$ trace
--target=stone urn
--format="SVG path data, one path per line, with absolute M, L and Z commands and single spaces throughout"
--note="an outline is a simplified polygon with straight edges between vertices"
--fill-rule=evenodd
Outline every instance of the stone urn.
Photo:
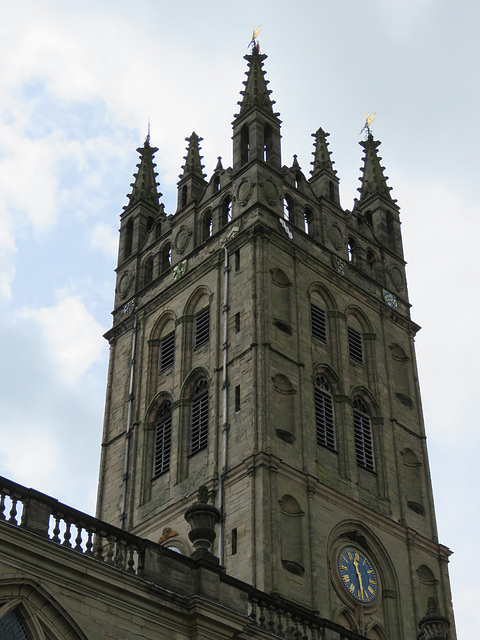
M 184 516 L 191 528 L 188 535 L 195 548 L 192 558 L 204 558 L 218 563 L 218 559 L 210 552 L 210 548 L 216 537 L 215 526 L 220 520 L 220 512 L 215 506 L 208 504 L 208 488 L 204 485 L 199 488 L 197 496 L 197 502 L 187 509 Z

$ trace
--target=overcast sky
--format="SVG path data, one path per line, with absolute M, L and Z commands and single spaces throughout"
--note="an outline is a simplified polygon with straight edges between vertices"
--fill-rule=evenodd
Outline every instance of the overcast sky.
M 478 248 L 480 234 L 479 179 L 479 4 L 462 0 L 346 0 L 205 2 L 120 1 L 18 0 L 3 4 L 0 28 L 0 326 L 3 350 L 0 365 L 0 474 L 34 487 L 82 510 L 94 513 L 108 353 L 102 334 L 110 327 L 119 221 L 138 158 L 135 149 L 143 143 L 150 119 L 152 144 L 160 148 L 156 159 L 166 212 L 174 214 L 177 182 L 185 151 L 185 137 L 194 130 L 205 139 L 202 144 L 206 171 L 210 177 L 219 155 L 231 167 L 231 124 L 247 67 L 243 59 L 254 25 L 263 25 L 259 38 L 271 89 L 283 122 L 283 164 L 291 165 L 294 152 L 305 174 L 310 171 L 313 132 L 320 126 L 331 133 L 329 143 L 339 176 L 343 208 L 351 209 L 359 182 L 362 151 L 358 144 L 366 112 L 377 112 L 372 133 L 382 141 L 380 153 L 400 208 L 413 320 L 423 327 L 416 340 L 440 540 L 454 551 L 450 568 L 459 639 L 476 638 L 480 627 L 480 582 L 471 559 L 474 532 L 480 530 L 478 450 L 480 446 Z

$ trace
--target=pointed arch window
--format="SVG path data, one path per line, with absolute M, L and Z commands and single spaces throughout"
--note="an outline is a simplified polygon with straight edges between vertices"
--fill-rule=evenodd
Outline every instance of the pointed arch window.
M 8 640 L 31 640 L 31 637 L 20 615 L 15 611 L 10 611 L 0 619 L 0 638 Z
M 206 307 L 195 314 L 194 319 L 194 347 L 195 349 L 209 342 L 210 328 L 210 307 Z
M 170 467 L 171 441 L 172 421 L 172 405 L 170 401 L 166 401 L 161 406 L 158 412 L 155 427 L 154 461 L 153 468 L 153 476 L 156 477 L 168 471 Z
M 126 225 L 125 237 L 124 252 L 124 257 L 127 258 L 132 254 L 133 246 L 133 221 L 131 218 Z
M 190 428 L 190 454 L 194 454 L 207 446 L 208 436 L 208 414 L 209 410 L 208 387 L 208 383 L 207 378 L 203 377 L 197 383 L 194 389 L 191 399 Z
M 161 374 L 166 371 L 172 367 L 174 362 L 175 344 L 175 332 L 173 331 L 161 338 L 160 343 L 160 359 L 159 370 Z
M 241 160 L 241 165 L 246 164 L 249 160 L 250 153 L 249 138 L 249 129 L 247 125 L 244 125 L 241 130 L 240 134 L 241 138 L 240 144 L 241 144 L 240 152 Z
M 144 267 L 144 285 L 148 284 L 152 281 L 153 277 L 153 256 L 149 256 L 145 262 Z
M 202 227 L 202 241 L 204 241 L 211 237 L 213 233 L 213 224 L 212 213 L 210 209 L 204 213 L 201 221 Z
M 293 215 L 293 204 L 291 198 L 286 194 L 283 199 L 283 217 L 285 220 L 292 221 Z
M 171 243 L 169 242 L 167 243 L 166 243 L 162 249 L 161 255 L 161 259 L 162 271 L 163 272 L 169 269 L 171 265 L 171 250 L 172 252 Z
M 312 336 L 316 338 L 322 342 L 322 343 L 327 344 L 327 321 L 326 312 L 322 308 L 315 304 L 311 302 L 311 320 Z
M 184 207 L 186 206 L 188 197 L 188 188 L 185 184 L 182 188 L 182 190 L 181 195 L 182 193 L 181 202 L 181 206 Z
M 349 326 L 347 327 L 348 337 L 348 343 L 349 355 L 350 359 L 358 364 L 363 365 L 364 363 L 364 357 L 363 340 L 362 335 L 356 328 Z
M 318 374 L 315 377 L 315 404 L 316 432 L 317 444 L 328 448 L 334 450 L 336 449 L 334 419 L 333 400 L 330 386 L 324 375 Z
M 222 206 L 222 227 L 232 221 L 232 200 L 231 196 L 227 196 L 223 201 Z
M 220 176 L 218 175 L 217 174 L 214 178 L 213 186 L 214 190 L 214 192 L 216 192 L 220 191 L 221 186 L 220 183 Z
M 313 212 L 310 208 L 306 207 L 304 213 L 304 225 L 305 233 L 312 235 L 313 231 Z
M 374 471 L 375 469 L 372 431 L 370 418 L 366 404 L 360 396 L 354 397 L 353 408 L 353 415 L 356 456 L 357 464 L 367 470 Z
M 272 157 L 272 144 L 273 138 L 271 125 L 267 124 L 264 127 L 264 135 L 263 156 L 263 160 L 267 163 L 271 161 Z
M 356 257 L 356 246 L 355 241 L 351 238 L 349 238 L 347 244 L 348 258 L 349 262 L 354 262 L 354 261 Z

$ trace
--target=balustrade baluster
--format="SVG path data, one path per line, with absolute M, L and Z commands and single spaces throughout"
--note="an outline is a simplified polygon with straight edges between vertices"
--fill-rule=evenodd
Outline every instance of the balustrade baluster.
M 59 537 L 60 529 L 60 525 L 59 527 L 60 521 L 60 517 L 54 513 L 53 517 L 55 521 L 55 525 L 53 530 L 52 533 L 52 541 L 58 544 L 61 542 Z
M 82 535 L 83 525 L 79 523 L 79 524 L 76 525 L 77 531 L 77 535 L 75 541 L 75 545 L 74 549 L 79 552 L 83 553 L 82 542 Z
M 249 616 L 255 625 L 256 623 L 257 625 L 257 603 L 256 599 L 252 597 L 251 599 L 250 597 L 250 602 L 251 608 Z
M 259 615 L 258 624 L 259 628 L 266 630 L 267 628 L 265 624 L 266 617 L 265 614 L 265 608 L 266 608 L 264 603 L 260 601 L 259 604 L 260 613 Z
M 95 536 L 94 553 L 94 557 L 99 560 L 103 561 L 104 557 L 103 556 L 103 552 L 104 550 L 102 540 L 105 535 L 102 531 L 97 531 Z
M 16 518 L 17 512 L 17 506 L 18 498 L 12 495 L 11 497 L 12 503 L 12 505 L 9 513 L 10 517 L 8 521 L 8 523 L 15 525 L 18 525 Z
M 277 635 L 282 636 L 283 636 L 284 626 L 284 612 L 280 607 L 277 611 L 277 627 L 276 631 Z
M 6 519 L 4 514 L 5 506 L 5 499 L 6 495 L 2 492 L 1 496 L 0 507 L 0 520 L 3 521 Z
M 114 565 L 114 561 L 115 543 L 115 538 L 111 535 L 107 537 L 107 545 L 106 558 L 105 560 L 107 564 Z
M 62 546 L 64 546 L 68 548 L 71 548 L 70 537 L 71 539 L 71 522 L 67 520 L 63 520 L 65 521 L 65 530 L 63 538 Z
M 268 616 L 268 623 L 267 621 L 268 630 L 271 634 L 275 632 L 275 618 L 276 608 L 274 605 L 270 605 L 267 609 L 269 615 Z
M 93 546 L 93 532 L 89 527 L 86 531 L 88 537 L 85 546 L 85 555 L 89 556 L 93 556 L 93 550 L 92 552 Z
M 127 572 L 135 574 L 135 567 L 134 569 L 135 561 L 135 556 L 134 558 L 135 549 L 134 545 L 128 545 L 127 548 L 127 568 L 126 570 Z
M 121 569 L 125 569 L 125 550 L 126 544 L 123 540 L 118 540 L 116 544 L 116 551 L 114 560 L 115 566 Z

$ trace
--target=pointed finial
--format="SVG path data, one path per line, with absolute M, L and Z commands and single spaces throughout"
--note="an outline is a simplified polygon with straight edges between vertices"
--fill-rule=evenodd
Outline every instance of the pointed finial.
M 258 35 L 259 35 L 261 26 L 260 25 L 258 26 L 252 30 L 252 37 L 248 47 L 249 47 L 253 48 L 251 49 L 252 53 L 259 53 L 259 43 L 257 39 Z
M 361 130 L 359 135 L 361 135 L 365 130 L 366 132 L 367 137 L 371 135 L 370 125 L 372 124 L 375 118 L 376 114 L 376 112 L 370 112 L 372 113 L 367 113 L 365 117 L 365 122 L 363 127 Z
M 150 120 L 148 117 L 147 134 L 145 142 L 148 144 L 150 143 Z

